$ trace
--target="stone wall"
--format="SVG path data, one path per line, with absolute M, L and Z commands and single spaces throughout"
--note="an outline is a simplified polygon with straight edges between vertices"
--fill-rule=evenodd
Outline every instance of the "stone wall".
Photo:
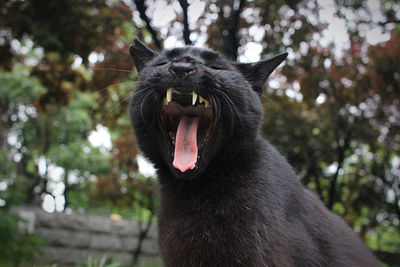
M 90 256 L 93 260 L 99 260 L 105 255 L 115 261 L 128 264 L 132 263 L 133 255 L 138 246 L 139 240 L 139 235 L 145 224 L 127 220 L 115 220 L 105 217 L 91 215 L 56 213 L 48 213 L 39 208 L 25 207 L 13 207 L 12 212 L 23 218 L 25 222 L 19 226 L 31 232 L 35 233 L 49 241 L 48 245 L 42 248 L 43 255 L 38 258 L 38 261 L 49 263 L 55 262 L 69 264 L 87 262 Z M 154 223 L 150 228 L 147 237 L 141 242 L 141 253 L 139 259 L 139 266 L 144 262 L 159 262 L 159 254 L 156 239 L 156 228 Z

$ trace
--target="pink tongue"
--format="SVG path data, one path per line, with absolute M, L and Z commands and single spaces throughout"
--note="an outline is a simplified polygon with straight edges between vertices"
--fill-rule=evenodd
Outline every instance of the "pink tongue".
M 182 116 L 179 123 L 176 135 L 174 157 L 173 166 L 183 172 L 187 171 L 189 169 L 193 168 L 197 160 L 198 153 L 197 142 L 197 131 L 199 123 L 199 117 L 194 117 Z

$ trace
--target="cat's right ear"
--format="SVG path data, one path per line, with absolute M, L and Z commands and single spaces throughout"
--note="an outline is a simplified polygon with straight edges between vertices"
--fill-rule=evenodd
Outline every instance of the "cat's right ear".
M 237 66 L 239 70 L 244 76 L 251 84 L 254 90 L 260 95 L 262 95 L 264 85 L 267 79 L 272 72 L 284 61 L 288 54 L 287 53 L 283 53 L 272 58 L 254 63 L 238 63 Z
M 137 70 L 140 73 L 143 68 L 144 68 L 145 64 L 155 57 L 156 55 L 157 57 L 157 53 L 150 49 L 137 38 L 135 38 L 133 42 L 135 43 L 130 46 L 129 47 L 129 53 L 133 60 Z

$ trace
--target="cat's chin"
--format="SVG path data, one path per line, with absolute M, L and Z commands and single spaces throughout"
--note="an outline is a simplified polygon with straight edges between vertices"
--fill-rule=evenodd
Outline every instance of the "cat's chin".
M 175 177 L 183 179 L 193 179 L 201 172 L 203 159 L 207 146 L 212 135 L 214 120 L 214 112 L 209 100 L 199 95 L 193 90 L 178 88 L 171 88 L 166 91 L 165 97 L 160 105 L 161 106 L 160 127 L 169 149 L 170 160 L 169 165 Z

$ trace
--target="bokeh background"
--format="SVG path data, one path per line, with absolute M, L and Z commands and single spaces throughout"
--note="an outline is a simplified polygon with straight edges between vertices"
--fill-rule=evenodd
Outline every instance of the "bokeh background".
M 128 103 L 138 77 L 128 53 L 128 47 L 136 36 L 155 50 L 190 45 L 212 48 L 233 59 L 243 62 L 252 62 L 284 52 L 289 52 L 288 60 L 269 78 L 263 98 L 265 113 L 262 132 L 289 160 L 305 186 L 314 191 L 329 209 L 343 217 L 386 266 L 400 266 L 400 2 L 384 0 L 281 0 L 277 1 L 261 0 L 166 0 L 93 0 L 89 1 L 67 0 L 54 1 L 36 0 L 0 0 L 0 266 L 41 266 L 62 266 L 62 262 L 43 263 L 42 254 L 49 242 L 36 233 L 20 227 L 21 220 L 11 211 L 15 207 L 38 207 L 51 214 L 92 214 L 141 222 L 144 237 L 157 220 L 157 182 L 154 170 L 143 158 L 137 148 L 127 112 Z M 87 261 L 77 266 L 103 266 L 138 265 L 136 254 L 140 254 L 140 246 L 132 252 L 132 262 L 124 263 L 102 258 L 98 262 L 89 255 Z

